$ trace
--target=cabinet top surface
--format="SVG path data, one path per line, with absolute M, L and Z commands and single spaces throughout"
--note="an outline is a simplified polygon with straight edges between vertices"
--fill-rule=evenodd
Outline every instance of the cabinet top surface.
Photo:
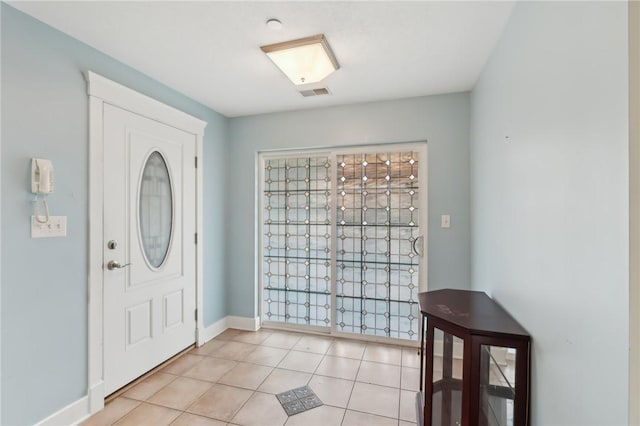
M 506 337 L 522 339 L 530 339 L 529 335 L 523 327 L 507 312 L 498 304 L 490 298 L 483 292 L 445 289 L 419 293 L 420 311 L 430 317 L 435 317 L 466 329 L 471 334 L 478 334 L 499 337 Z

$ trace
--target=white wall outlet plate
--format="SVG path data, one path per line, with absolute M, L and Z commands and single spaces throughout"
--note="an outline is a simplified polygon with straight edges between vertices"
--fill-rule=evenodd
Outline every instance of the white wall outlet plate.
M 48 223 L 39 223 L 35 218 L 35 216 L 31 216 L 31 238 L 63 237 L 66 237 L 67 233 L 67 216 L 50 216 Z M 42 216 L 40 216 L 41 220 Z
M 441 228 L 450 228 L 451 224 L 450 219 L 450 215 L 441 215 Z

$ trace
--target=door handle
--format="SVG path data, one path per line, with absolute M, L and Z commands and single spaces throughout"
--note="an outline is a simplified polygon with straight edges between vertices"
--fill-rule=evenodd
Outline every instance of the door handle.
M 417 246 L 418 240 L 422 239 L 422 240 L 424 239 L 422 235 L 415 238 L 412 243 L 412 249 L 415 255 L 422 257 L 423 254 L 417 250 Z
M 122 265 L 117 261 L 113 260 L 112 260 L 107 263 L 107 268 L 108 270 L 112 270 L 124 268 L 131 265 L 131 263 L 129 263 Z

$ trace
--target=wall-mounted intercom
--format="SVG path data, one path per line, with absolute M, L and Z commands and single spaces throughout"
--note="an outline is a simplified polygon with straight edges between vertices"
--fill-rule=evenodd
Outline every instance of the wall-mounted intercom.
M 31 219 L 31 234 L 32 238 L 66 236 L 66 216 L 50 216 L 46 196 L 54 191 L 53 167 L 50 160 L 42 159 L 32 158 L 31 165 L 31 191 L 35 196 L 33 201 L 34 207 L 34 213 Z M 41 215 L 38 208 L 39 201 L 42 203 L 42 207 L 45 215 Z M 39 200 L 39 196 L 43 197 Z
M 32 158 L 31 175 L 32 176 L 31 189 L 32 193 L 37 194 L 45 195 L 53 192 L 54 187 L 53 182 L 53 168 L 50 160 Z

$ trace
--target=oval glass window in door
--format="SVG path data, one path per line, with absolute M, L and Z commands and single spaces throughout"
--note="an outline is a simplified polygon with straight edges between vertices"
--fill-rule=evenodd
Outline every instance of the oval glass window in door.
M 168 168 L 164 158 L 158 151 L 154 151 L 149 156 L 144 166 L 139 191 L 139 224 L 141 243 L 146 260 L 154 268 L 159 268 L 163 263 L 169 250 L 173 225 L 173 193 Z

